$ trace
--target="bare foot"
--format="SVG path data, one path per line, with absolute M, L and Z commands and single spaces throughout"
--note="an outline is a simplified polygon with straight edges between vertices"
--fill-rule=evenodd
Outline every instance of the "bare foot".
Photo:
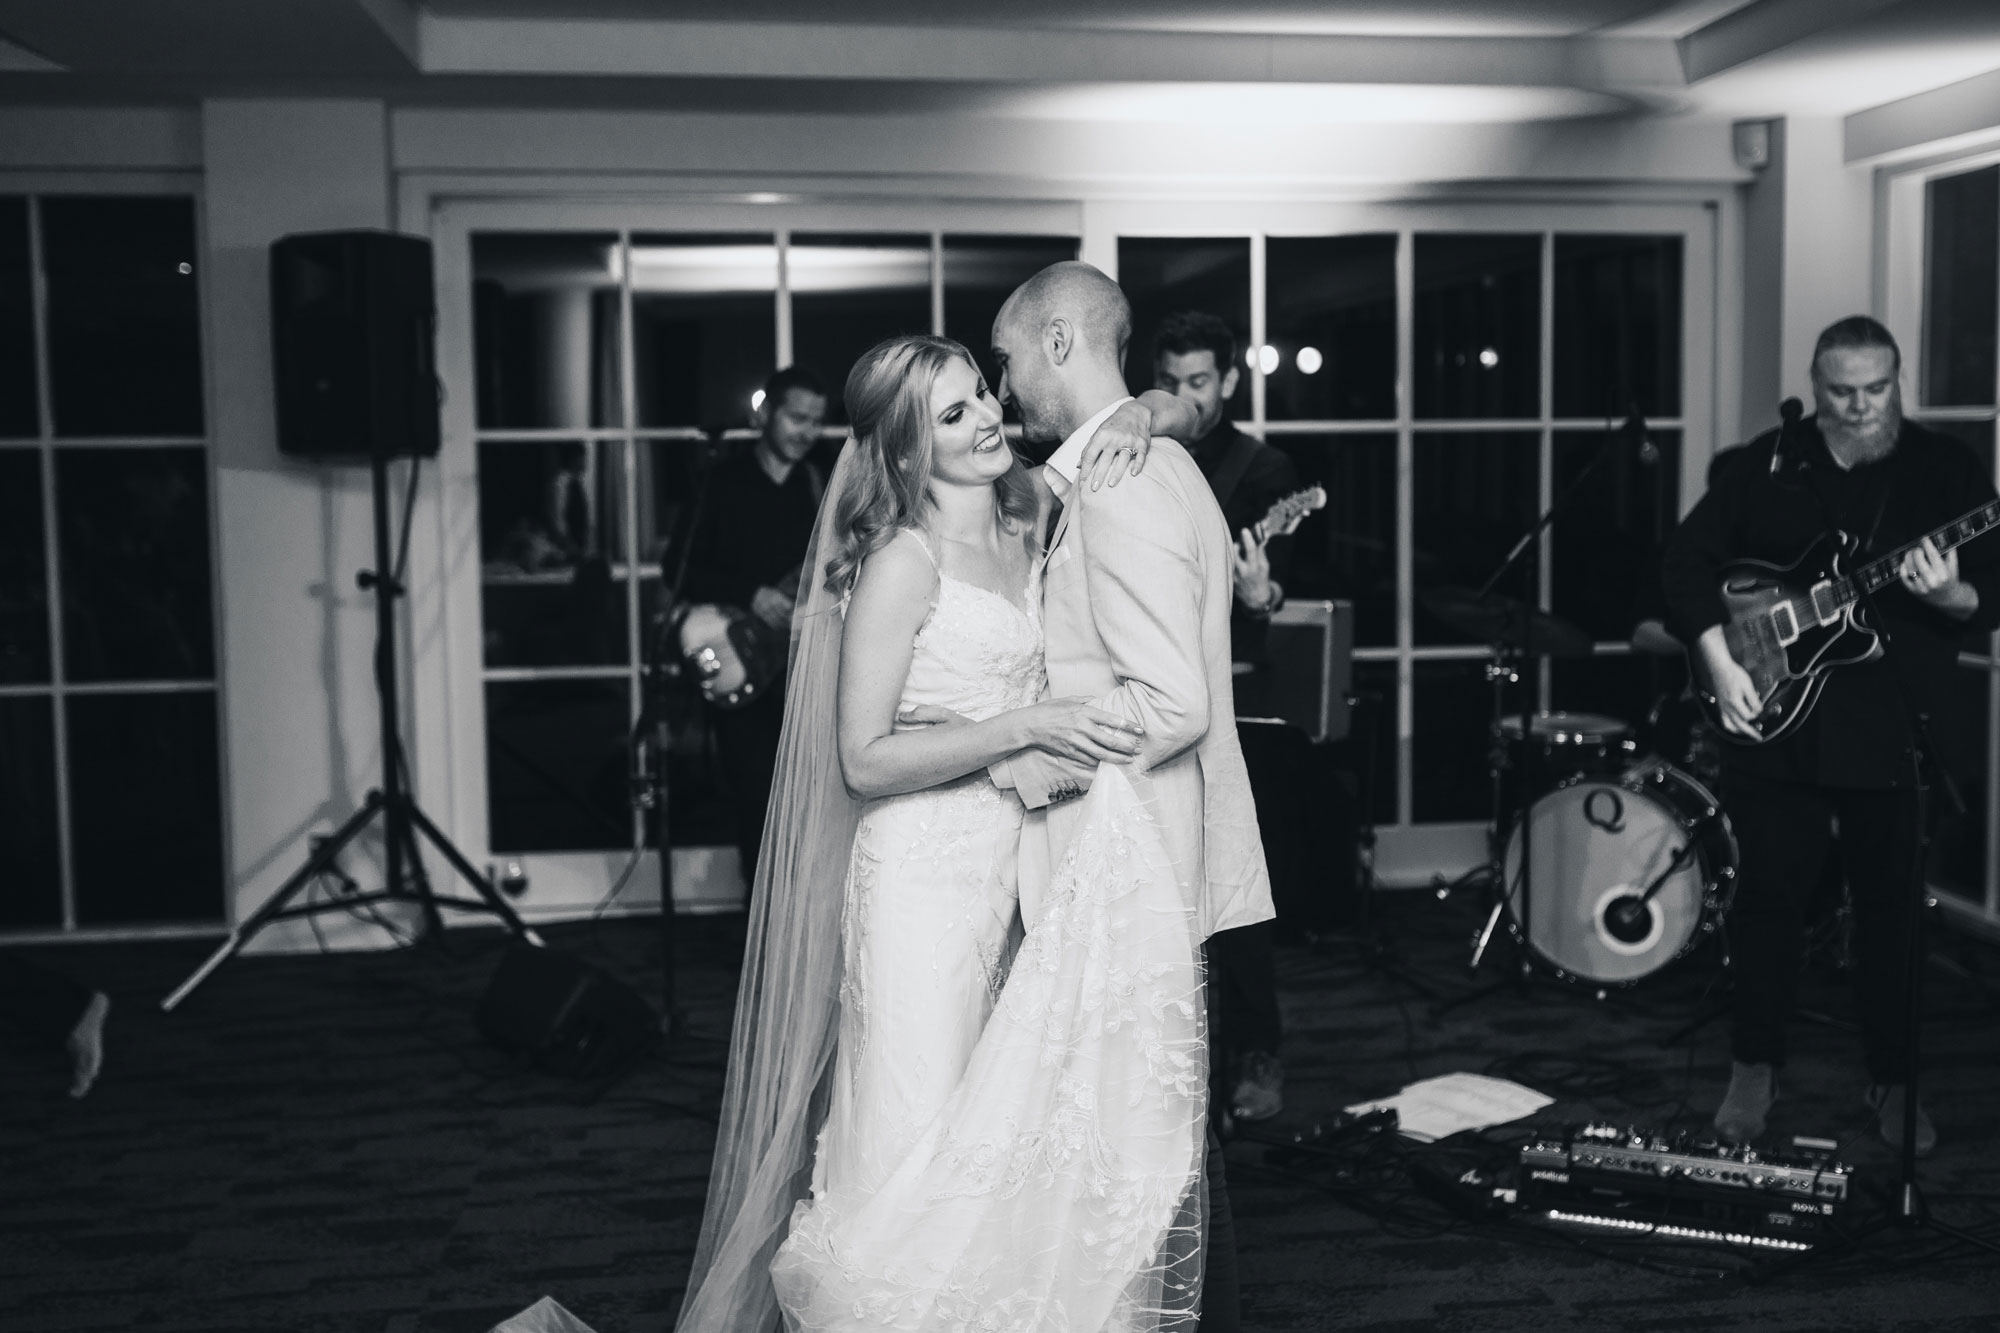
M 102 1069 L 104 1054 L 104 1029 L 111 1003 L 105 992 L 94 992 L 84 1012 L 66 1041 L 73 1068 L 73 1076 L 69 1094 L 73 1098 L 81 1098 L 88 1093 Z

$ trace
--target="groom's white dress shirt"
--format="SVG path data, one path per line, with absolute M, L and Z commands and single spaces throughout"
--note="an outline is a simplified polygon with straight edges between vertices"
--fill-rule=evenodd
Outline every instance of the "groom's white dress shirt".
M 1042 593 L 1050 696 L 1081 696 L 1144 727 L 1140 753 L 1128 768 L 1136 789 L 1158 822 L 1203 936 L 1273 917 L 1268 874 L 1235 722 L 1229 630 L 1232 581 L 1229 532 L 1213 493 L 1186 449 L 1170 439 L 1156 438 L 1142 474 L 1096 490 L 1077 485 L 1082 449 L 1098 427 L 1128 398 L 1110 403 L 1075 430 L 1049 460 L 1044 477 L 1063 505 L 1045 557 Z M 1014 789 L 1029 810 L 1021 847 L 1021 907 L 1024 921 L 1034 921 L 1056 857 L 1070 844 L 1080 820 L 1079 804 L 1065 799 L 1086 790 L 1095 771 L 1036 749 L 1014 755 L 991 769 L 996 784 Z

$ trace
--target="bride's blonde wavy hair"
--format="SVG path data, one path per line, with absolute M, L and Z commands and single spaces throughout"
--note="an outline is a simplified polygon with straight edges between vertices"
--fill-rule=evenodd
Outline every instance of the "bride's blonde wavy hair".
M 827 563 L 826 583 L 836 595 L 851 589 L 865 560 L 905 528 L 920 528 L 929 509 L 934 442 L 929 401 L 937 376 L 955 358 L 979 372 L 970 351 L 953 339 L 933 335 L 903 335 L 880 342 L 856 362 L 846 381 L 844 399 L 860 467 L 839 497 L 834 532 L 837 548 Z M 1008 469 L 995 483 L 995 503 L 1008 531 L 1030 532 L 1038 506 L 1034 484 L 1017 454 Z

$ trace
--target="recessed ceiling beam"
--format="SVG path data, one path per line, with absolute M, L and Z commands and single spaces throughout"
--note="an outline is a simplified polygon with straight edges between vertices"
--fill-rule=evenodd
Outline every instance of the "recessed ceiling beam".
M 1896 0 L 1756 0 L 1680 38 L 1677 46 L 1686 82 L 1690 85 L 1779 51 L 1817 33 L 1849 24 L 1900 2 Z
M 425 13 L 421 17 L 422 68 L 432 74 L 494 75 L 708 77 L 1036 83 L 1227 82 L 1341 83 L 1612 88 L 1623 81 L 1649 88 L 1680 82 L 1676 52 L 1670 39 L 1629 37 L 1487 38 L 1420 36 L 1319 36 L 830 23 L 756 23 L 484 18 Z

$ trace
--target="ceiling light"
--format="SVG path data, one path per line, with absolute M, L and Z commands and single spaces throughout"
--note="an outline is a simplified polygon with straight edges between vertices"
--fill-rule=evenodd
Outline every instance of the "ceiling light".
M 1307 375 L 1315 374 L 1322 368 L 1323 358 L 1319 350 L 1311 346 L 1304 346 L 1296 353 L 1296 365 L 1300 373 Z

